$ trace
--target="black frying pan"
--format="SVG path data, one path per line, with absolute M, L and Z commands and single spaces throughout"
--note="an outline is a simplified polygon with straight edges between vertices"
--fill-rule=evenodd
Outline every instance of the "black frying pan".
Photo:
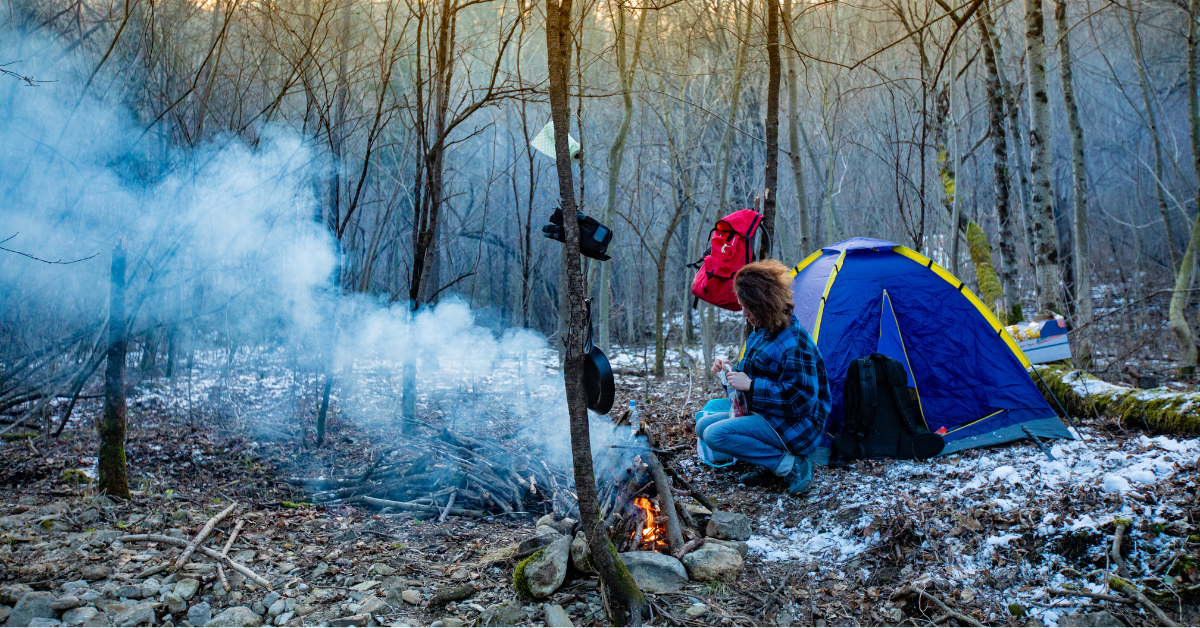
M 603 351 L 593 344 L 593 331 L 590 313 L 590 298 L 584 301 L 587 307 L 588 323 L 588 336 L 584 349 L 585 353 L 584 368 L 584 385 L 587 398 L 587 408 L 601 415 L 607 414 L 611 409 L 614 401 L 615 391 L 614 375 L 610 363 Z

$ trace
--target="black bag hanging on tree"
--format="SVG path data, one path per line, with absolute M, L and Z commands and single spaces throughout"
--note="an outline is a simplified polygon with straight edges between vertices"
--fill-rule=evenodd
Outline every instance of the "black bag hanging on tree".
M 612 232 L 606 227 L 593 218 L 577 211 L 577 216 L 580 232 L 580 253 L 585 256 L 596 260 L 605 261 L 612 259 L 606 253 L 607 249 L 612 238 Z M 550 220 L 550 224 L 542 228 L 545 237 L 561 242 L 565 242 L 565 230 L 563 224 L 563 214 L 561 208 L 555 208 Z

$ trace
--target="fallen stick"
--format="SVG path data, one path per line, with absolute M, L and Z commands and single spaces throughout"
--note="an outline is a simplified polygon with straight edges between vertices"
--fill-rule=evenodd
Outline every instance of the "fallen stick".
M 775 603 L 776 598 L 789 583 L 795 575 L 795 571 L 788 574 L 785 578 L 768 596 L 763 607 L 757 615 L 756 620 L 760 619 L 770 612 Z
M 227 593 L 231 590 L 231 586 L 221 565 L 217 564 L 216 566 L 217 572 L 223 587 Z
M 666 469 L 670 475 L 676 479 L 684 489 L 688 491 L 699 503 L 709 510 L 714 512 L 718 509 L 716 504 L 699 490 L 694 487 L 686 477 L 682 470 L 678 469 L 674 463 L 667 465 Z
M 362 496 L 353 500 L 381 507 L 390 507 L 405 510 L 415 510 L 425 512 L 440 513 L 441 508 L 434 506 L 389 500 Z M 451 508 L 448 512 L 453 515 L 472 517 L 481 517 L 485 516 L 483 511 L 475 510 L 468 510 L 457 508 Z
M 1085 597 L 1097 600 L 1134 605 L 1138 604 L 1135 599 L 1090 592 L 1059 589 L 1049 589 L 1047 593 L 1068 597 Z
M 1179 626 L 1165 612 L 1146 597 L 1139 589 L 1128 582 L 1119 578 L 1114 577 L 1109 579 L 1109 586 L 1133 598 L 1148 612 L 1155 616 L 1159 623 L 1165 626 Z
M 240 518 L 236 523 L 234 529 L 230 535 L 221 553 L 222 558 L 226 557 L 237 537 L 245 522 Z
M 271 583 L 248 568 L 234 561 L 227 556 L 222 556 L 220 552 L 200 545 L 197 550 L 219 562 L 223 560 L 229 566 L 264 588 L 272 589 Z M 163 535 L 147 534 L 138 534 L 119 537 L 115 540 L 123 542 L 156 542 L 183 547 L 189 543 L 185 540 Z
M 651 452 L 643 456 L 649 465 L 656 485 L 659 504 L 660 515 L 666 518 L 666 529 L 668 545 L 672 551 L 681 549 L 684 544 L 679 516 L 676 507 L 669 478 L 656 454 Z
M 676 559 L 681 560 L 683 556 L 699 548 L 705 541 L 704 536 L 699 538 L 696 538 L 689 541 L 676 551 L 675 551 L 673 555 Z
M 1132 577 L 1121 555 L 1121 547 L 1125 531 L 1129 528 L 1129 523 L 1125 520 L 1118 519 L 1114 533 L 1114 537 L 1110 552 L 1110 557 L 1112 561 L 1116 566 L 1119 574 L 1122 578 L 1130 578 Z
M 235 502 L 210 519 L 201 529 L 191 542 L 187 544 L 180 556 L 174 561 L 176 571 L 182 566 L 197 548 L 212 532 L 216 525 L 239 505 Z
M 155 574 L 162 572 L 170 567 L 170 562 L 162 563 L 139 572 L 133 579 L 142 579 L 147 578 Z
M 444 522 L 457 497 L 457 491 L 452 491 L 449 496 L 446 507 L 442 510 L 440 515 L 438 519 L 439 524 Z
M 929 601 L 939 608 L 942 612 L 960 623 L 983 628 L 983 624 L 972 618 L 951 609 L 945 604 L 935 597 L 925 592 L 910 585 L 908 585 L 899 589 L 891 595 L 891 599 L 895 600 L 912 595 L 916 595 L 921 598 Z

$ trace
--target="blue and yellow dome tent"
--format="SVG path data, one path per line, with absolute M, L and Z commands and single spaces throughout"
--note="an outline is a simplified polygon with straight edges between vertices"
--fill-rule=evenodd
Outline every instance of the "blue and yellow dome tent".
M 834 400 L 817 460 L 825 458 L 833 437 L 843 426 L 842 387 L 851 360 L 878 352 L 903 362 L 929 430 L 943 432 L 946 446 L 942 454 L 1028 438 L 1026 431 L 1042 438 L 1073 438 L 1029 377 L 1027 358 L 989 309 L 959 280 L 921 254 L 888 241 L 856 237 L 824 248 L 809 256 L 792 270 L 795 312 L 801 325 L 811 333 L 823 355 Z

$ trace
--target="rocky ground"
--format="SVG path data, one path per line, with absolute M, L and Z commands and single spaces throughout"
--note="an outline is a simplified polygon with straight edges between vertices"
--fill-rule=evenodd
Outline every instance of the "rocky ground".
M 318 386 L 288 378 L 283 366 L 256 364 L 222 376 L 144 380 L 131 396 L 129 460 L 134 496 L 128 503 L 97 495 L 91 478 L 96 442 L 89 426 L 100 401 L 87 399 L 61 438 L 47 441 L 9 432 L 0 448 L 0 613 L 8 625 L 544 625 L 605 625 L 596 579 L 570 566 L 561 584 L 537 599 L 517 592 L 513 584 L 523 542 L 544 533 L 572 541 L 572 522 L 543 518 L 544 511 L 478 518 L 381 512 L 357 504 L 317 505 L 289 477 L 345 477 L 362 472 L 395 437 L 388 423 L 349 421 L 350 394 L 335 395 L 328 442 L 314 449 L 312 424 Z M 1108 575 L 1121 573 L 1110 552 L 1116 528 L 1126 526 L 1121 555 L 1129 578 L 1140 582 L 1171 620 L 1197 624 L 1200 541 L 1197 464 L 1200 442 L 1135 433 L 1115 424 L 1093 421 L 1081 426 L 1084 441 L 1051 443 L 1053 459 L 1026 442 L 950 456 L 926 463 L 861 463 L 855 467 L 819 470 L 811 494 L 799 500 L 786 496 L 783 485 L 754 488 L 737 485 L 738 468 L 714 470 L 699 464 L 686 446 L 674 458 L 725 513 L 745 515 L 745 530 L 720 533 L 747 541 L 704 545 L 728 565 L 702 582 L 690 563 L 676 591 L 651 594 L 657 625 L 830 625 L 886 624 L 1091 625 L 1156 623 L 1144 606 L 1094 598 L 1113 595 Z M 632 398 L 668 448 L 692 443 L 690 417 L 707 398 L 699 371 L 675 367 L 663 378 L 621 375 L 618 404 Z M 236 502 L 203 545 L 245 567 L 258 581 L 199 551 L 176 571 L 168 565 L 205 523 Z M 453 417 L 453 408 L 421 407 L 431 424 Z

